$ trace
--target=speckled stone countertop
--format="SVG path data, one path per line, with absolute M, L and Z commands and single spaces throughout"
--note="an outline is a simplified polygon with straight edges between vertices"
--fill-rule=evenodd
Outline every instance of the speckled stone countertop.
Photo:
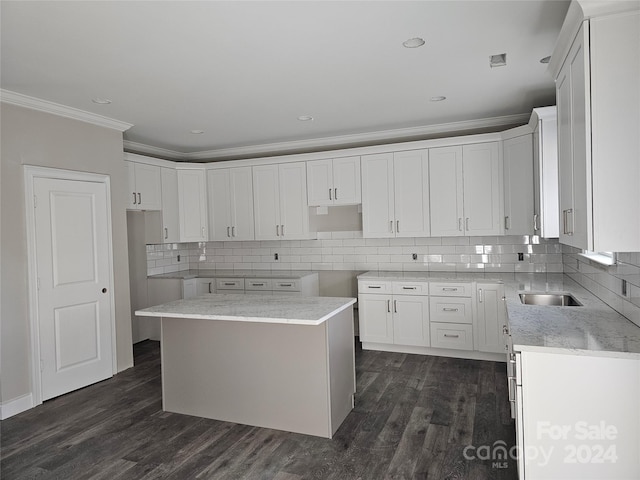
M 189 299 L 179 300 L 136 311 L 135 314 L 141 316 L 235 321 L 305 325 L 319 325 L 336 314 L 357 302 L 355 298 L 283 296 L 232 294 L 208 294 Z
M 180 279 L 203 278 L 269 278 L 274 279 L 278 278 L 295 279 L 299 279 L 310 275 L 317 274 L 317 272 L 297 270 L 184 270 L 182 271 L 148 276 L 149 279 Z
M 505 297 L 514 349 L 518 351 L 543 351 L 548 352 L 640 358 L 640 328 L 614 310 L 574 281 L 563 274 L 506 274 L 427 272 L 368 272 L 358 276 L 358 280 L 425 281 L 499 281 L 505 285 Z M 523 292 L 552 293 L 570 293 L 583 305 L 578 307 L 538 306 L 522 304 L 518 294 Z

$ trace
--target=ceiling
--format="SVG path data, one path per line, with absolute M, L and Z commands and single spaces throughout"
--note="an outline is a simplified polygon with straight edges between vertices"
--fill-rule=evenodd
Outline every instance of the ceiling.
M 568 7 L 568 1 L 475 1 L 268 1 L 264 2 L 226 1 L 167 1 L 43 2 L 1 1 L 1 88 L 133 124 L 124 134 L 125 145 L 134 150 L 152 147 L 170 157 L 188 159 L 263 152 L 354 144 L 384 139 L 418 138 L 430 135 L 523 123 L 533 107 L 555 104 L 554 83 L 540 59 L 551 54 Z M 490 68 L 489 56 L 507 53 L 507 66 Z M 402 42 L 417 36 L 427 42 L 421 48 L 404 48 Z M 112 101 L 104 106 L 91 102 L 96 97 Z M 297 120 L 302 114 L 314 117 L 310 122 Z M 430 101 L 434 96 L 447 96 L 443 102 Z

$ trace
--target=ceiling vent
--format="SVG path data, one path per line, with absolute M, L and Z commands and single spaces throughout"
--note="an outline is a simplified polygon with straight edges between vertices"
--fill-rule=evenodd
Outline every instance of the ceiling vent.
M 490 56 L 490 67 L 492 68 L 506 65 L 506 58 L 507 54 L 503 52 L 503 54 L 494 55 Z

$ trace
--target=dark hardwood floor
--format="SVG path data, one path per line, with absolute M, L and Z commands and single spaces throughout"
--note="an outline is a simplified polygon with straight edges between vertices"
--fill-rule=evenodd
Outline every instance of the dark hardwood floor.
M 161 392 L 159 346 L 157 342 L 145 341 L 134 347 L 136 366 L 108 380 L 46 402 L 40 406 L 0 423 L 0 476 L 1 480 L 34 478 L 43 479 L 266 479 L 287 480 L 310 479 L 435 479 L 516 479 L 515 461 L 466 459 L 480 446 L 491 447 L 502 440 L 509 449 L 515 441 L 514 425 L 509 416 L 505 364 L 500 363 L 356 350 L 357 390 L 355 407 L 332 440 L 163 412 L 161 406 Z

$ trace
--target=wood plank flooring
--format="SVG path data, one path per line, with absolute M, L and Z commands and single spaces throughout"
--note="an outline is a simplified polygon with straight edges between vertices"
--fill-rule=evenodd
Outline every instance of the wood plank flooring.
M 336 480 L 363 479 L 505 480 L 517 478 L 515 462 L 495 464 L 493 460 L 466 460 L 464 453 L 467 446 L 492 446 L 502 440 L 509 449 L 515 441 L 514 425 L 509 416 L 505 364 L 501 363 L 356 350 L 357 383 L 356 405 L 332 440 L 163 412 L 161 406 L 159 342 L 146 341 L 134 346 L 135 367 L 119 374 L 111 379 L 46 402 L 42 405 L 0 423 L 0 479 L 11 479 L 262 479 L 285 480 L 318 479 Z

